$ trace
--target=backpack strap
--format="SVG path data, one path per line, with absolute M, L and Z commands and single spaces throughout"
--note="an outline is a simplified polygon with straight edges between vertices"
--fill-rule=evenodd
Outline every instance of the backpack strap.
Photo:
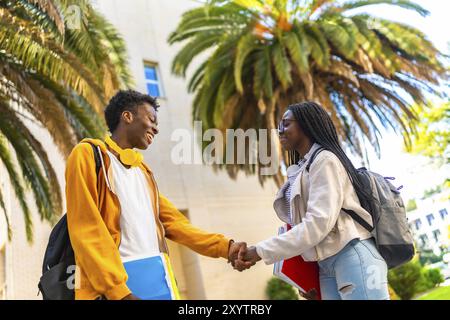
M 352 210 L 351 210 L 343 208 L 341 209 L 353 218 L 353 220 L 354 220 L 368 231 L 371 232 L 373 231 L 374 227 L 372 226 L 363 219 L 355 212 Z
M 63 224 L 65 224 L 66 231 L 66 235 L 65 237 L 68 244 L 69 245 L 65 244 L 65 250 L 64 250 L 62 255 L 65 256 L 70 256 L 68 257 L 74 256 L 73 248 L 72 247 L 70 243 L 70 239 L 69 237 L 66 219 L 67 219 L 65 214 L 62 219 L 61 218 Z M 90 144 L 93 150 L 94 158 L 95 160 L 96 172 L 97 179 L 101 168 L 101 161 L 99 152 L 97 148 L 94 144 L 93 144 L 89 142 L 86 142 Z
M 94 157 L 95 161 L 96 169 L 96 176 L 98 177 L 99 172 L 101 168 L 101 161 L 99 152 L 97 148 L 93 143 L 89 142 L 86 142 L 90 144 L 93 150 Z
M 351 210 L 343 208 L 341 209 L 353 218 L 353 219 L 363 227 L 370 232 L 372 232 L 374 228 L 373 226 L 372 226 L 363 219 L 355 212 Z M 321 147 L 316 150 L 313 153 L 310 158 L 306 167 L 306 169 L 309 173 L 309 169 L 311 165 L 318 153 L 324 150 L 324 149 L 325 148 Z
M 315 158 L 319 152 L 323 151 L 324 149 L 325 148 L 321 147 L 317 149 L 316 149 L 311 156 L 306 167 L 306 171 L 309 172 L 310 167 Z
M 38 284 L 39 292 L 41 292 L 44 300 L 60 299 L 69 300 L 74 300 L 74 291 L 66 286 L 60 286 L 61 280 L 66 280 L 68 276 L 67 270 L 65 268 L 69 266 L 75 265 L 75 255 L 70 240 L 67 223 L 67 214 L 64 214 L 57 224 L 53 228 L 50 235 L 48 244 L 44 255 L 42 272 L 42 276 Z M 96 174 L 97 178 L 101 168 L 101 157 L 99 151 L 95 145 L 89 142 L 88 143 L 92 146 L 95 162 Z

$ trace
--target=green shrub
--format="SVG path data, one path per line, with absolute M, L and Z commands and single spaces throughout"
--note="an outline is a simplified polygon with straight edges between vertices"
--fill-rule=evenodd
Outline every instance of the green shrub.
M 424 275 L 423 277 L 422 267 L 417 258 L 413 260 L 401 266 L 396 268 L 389 271 L 388 275 L 388 279 L 389 283 L 397 294 L 402 300 L 409 300 L 415 296 L 422 288 Z
M 292 286 L 282 280 L 278 278 L 272 277 L 268 282 L 266 289 L 266 294 L 269 300 L 298 300 L 298 295 L 296 289 Z
M 417 292 L 419 293 L 427 291 L 434 288 L 444 281 L 443 275 L 441 273 L 440 269 L 436 268 L 423 268 L 421 274 L 422 272 L 421 280 L 419 284 L 418 285 Z
M 442 261 L 442 258 L 443 254 L 439 255 L 439 256 L 434 254 L 434 253 L 432 250 L 425 249 L 421 250 L 419 254 L 419 258 L 421 265 L 426 266 L 424 265 L 436 263 Z
M 390 299 L 391 300 L 400 300 L 399 296 L 396 293 L 390 284 L 389 284 L 388 288 Z
M 402 300 L 410 300 L 416 295 L 434 288 L 441 283 L 444 282 L 444 278 L 439 268 L 424 268 L 420 263 L 418 259 L 414 258 L 413 260 L 404 265 L 389 271 L 388 278 L 389 283 L 397 294 Z
M 428 285 L 429 289 L 435 288 L 437 286 L 441 283 L 444 282 L 444 278 L 442 274 L 440 269 L 436 268 L 431 268 L 429 269 L 425 269 L 424 273 L 424 277 Z

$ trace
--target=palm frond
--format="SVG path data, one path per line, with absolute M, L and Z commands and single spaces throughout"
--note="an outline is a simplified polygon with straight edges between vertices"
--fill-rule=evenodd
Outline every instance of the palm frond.
M 8 214 L 4 200 L 1 188 L 0 189 L 0 206 L 3 211 L 4 217 L 5 217 L 7 232 L 8 240 L 11 241 L 12 237 L 12 231 L 10 222 Z M 1 154 L 1 146 L 0 147 L 0 152 Z M 1 155 L 0 155 L 0 159 L 2 159 Z M 1 141 L 0 143 L 1 144 Z
M 421 6 L 411 1 L 405 0 L 353 0 L 351 1 L 347 1 L 339 6 L 340 10 L 344 11 L 345 10 L 349 10 L 359 8 L 365 6 L 379 4 L 386 4 L 400 7 L 405 9 L 417 11 L 416 12 L 423 16 L 427 16 L 430 12 Z
M 234 64 L 234 82 L 235 80 L 237 90 L 241 93 L 243 93 L 242 76 L 241 77 L 242 72 L 242 68 L 247 57 L 254 49 L 257 40 L 256 40 L 254 36 L 250 33 L 242 37 L 239 41 L 236 50 L 236 56 Z
M 340 137 L 351 151 L 362 157 L 368 140 L 379 154 L 380 127 L 391 128 L 397 132 L 406 132 L 406 136 L 414 131 L 415 115 L 410 106 L 412 102 L 424 103 L 426 93 L 439 96 L 438 85 L 448 77 L 448 70 L 443 62 L 445 58 L 419 30 L 400 23 L 379 18 L 366 14 L 355 14 L 349 10 L 376 4 L 386 4 L 416 11 L 425 16 L 427 11 L 415 3 L 404 0 L 369 0 L 349 1 L 315 0 L 304 2 L 280 0 L 266 1 L 253 0 L 231 1 L 217 0 L 186 12 L 169 39 L 170 44 L 195 42 L 202 34 L 210 33 L 215 39 L 212 45 L 205 44 L 209 51 L 192 49 L 189 54 L 180 50 L 176 60 L 177 65 L 174 73 L 182 76 L 192 60 L 202 52 L 204 59 L 189 81 L 189 90 L 195 94 L 193 105 L 193 118 L 202 120 L 204 129 L 215 128 L 274 128 L 288 105 L 305 100 L 318 101 L 329 113 Z M 233 179 L 240 170 L 247 174 L 257 174 L 262 167 L 247 164 L 221 165 L 214 167 L 225 169 Z M 277 174 L 273 179 L 279 183 L 281 175 Z M 259 177 L 261 183 L 267 178 Z
M 330 61 L 330 49 L 328 44 L 326 38 L 321 31 L 318 26 L 310 23 L 303 25 L 303 29 L 305 36 L 306 41 L 307 39 L 308 46 L 311 50 L 311 55 L 314 60 L 320 68 L 325 69 L 329 67 Z
M 284 37 L 283 43 L 287 48 L 290 56 L 292 60 L 296 66 L 299 74 L 303 74 L 309 71 L 309 63 L 308 61 L 309 49 L 306 45 L 306 41 L 302 41 L 298 38 L 297 34 L 293 32 L 288 32 Z
M 42 11 L 46 13 L 55 24 L 60 34 L 63 35 L 65 32 L 65 26 L 64 22 L 63 17 L 55 2 L 54 1 L 44 0 L 27 0 L 28 2 L 38 6 Z
M 275 73 L 285 91 L 292 82 L 291 71 L 291 65 L 288 59 L 285 51 L 283 46 L 278 42 L 274 44 L 272 51 L 273 55 L 273 61 Z
M 61 212 L 61 195 L 59 189 L 59 184 L 56 178 L 56 174 L 51 169 L 46 172 L 47 176 L 42 175 L 42 170 L 35 158 L 36 153 L 34 152 L 33 147 L 39 152 L 39 155 L 44 156 L 43 163 L 48 170 L 51 166 L 45 152 L 40 143 L 34 138 L 30 132 L 11 109 L 5 104 L 1 104 L 0 109 L 3 115 L 0 121 L 0 127 L 3 134 L 9 141 L 16 154 L 17 159 L 22 170 L 23 175 L 30 186 L 33 192 L 36 204 L 42 220 L 46 220 L 51 222 L 55 212 Z M 53 183 L 51 192 L 49 183 Z
M 16 194 L 24 216 L 26 232 L 27 240 L 32 243 L 33 235 L 33 223 L 31 217 L 31 213 L 27 204 L 25 196 L 25 189 L 18 173 L 15 167 L 13 159 L 8 149 L 5 137 L 3 135 L 0 131 L 0 158 L 4 165 L 8 173 L 11 184 Z
M 269 49 L 266 47 L 257 52 L 255 55 L 254 71 L 253 88 L 254 94 L 258 100 L 264 97 L 264 96 L 268 98 L 273 96 L 273 79 L 271 69 L 271 65 Z
M 76 142 L 87 136 L 94 137 L 102 137 L 107 128 L 100 116 L 108 99 L 120 88 L 129 86 L 132 82 L 128 67 L 125 43 L 113 26 L 91 6 L 88 0 L 18 0 L 16 1 L 0 1 L 0 97 L 0 140 L 0 160 L 5 164 L 13 187 L 23 211 L 28 241 L 32 241 L 32 228 L 31 213 L 26 202 L 26 190 L 20 177 L 24 176 L 26 184 L 30 188 L 41 219 L 53 222 L 62 209 L 62 197 L 56 175 L 46 151 L 30 130 L 29 124 L 45 127 L 63 156 L 67 156 Z M 66 28 L 64 22 L 75 5 L 81 10 L 80 28 Z M 17 161 L 21 170 L 17 171 L 13 163 Z

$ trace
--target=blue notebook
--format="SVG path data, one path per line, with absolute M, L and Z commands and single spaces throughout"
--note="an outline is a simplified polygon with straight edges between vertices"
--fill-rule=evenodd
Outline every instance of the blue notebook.
M 124 262 L 124 266 L 128 275 L 127 285 L 134 295 L 144 300 L 174 300 L 173 293 L 170 283 L 170 280 L 167 274 L 167 269 L 164 258 L 161 254 L 156 256 L 148 257 L 126 261 Z

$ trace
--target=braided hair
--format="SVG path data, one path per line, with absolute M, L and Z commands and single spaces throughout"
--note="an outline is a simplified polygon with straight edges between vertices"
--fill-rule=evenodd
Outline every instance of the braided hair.
M 289 105 L 288 108 L 293 114 L 295 119 L 305 134 L 311 141 L 311 142 L 320 144 L 323 148 L 335 154 L 342 164 L 346 171 L 354 188 L 361 203 L 371 200 L 371 195 L 366 191 L 361 182 L 356 169 L 341 147 L 339 141 L 336 129 L 329 115 L 321 106 L 314 102 L 303 102 L 300 103 Z M 300 159 L 300 154 L 295 150 L 289 152 L 289 165 L 298 163 Z

